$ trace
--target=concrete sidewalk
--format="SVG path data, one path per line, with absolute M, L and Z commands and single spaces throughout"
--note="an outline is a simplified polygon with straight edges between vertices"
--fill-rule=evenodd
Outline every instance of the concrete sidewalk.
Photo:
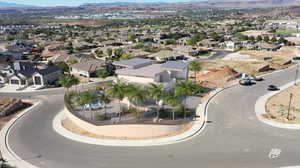
M 295 81 L 291 82 L 290 82 L 282 86 L 281 86 L 279 91 L 271 91 L 268 93 L 262 96 L 258 99 L 257 100 L 255 106 L 255 112 L 257 117 L 260 121 L 264 123 L 272 126 L 275 127 L 289 129 L 300 129 L 300 124 L 291 124 L 278 122 L 264 118 L 262 115 L 264 114 L 268 114 L 266 112 L 266 108 L 265 106 L 269 98 L 281 92 L 295 84 Z M 296 83 L 300 83 L 300 79 L 296 81 Z

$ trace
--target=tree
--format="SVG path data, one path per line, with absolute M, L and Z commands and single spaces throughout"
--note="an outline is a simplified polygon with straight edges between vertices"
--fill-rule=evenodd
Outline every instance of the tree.
M 61 69 L 62 72 L 70 72 L 70 68 L 69 68 L 68 64 L 67 64 L 64 62 L 60 62 L 56 65 Z
M 118 60 L 124 53 L 124 52 L 122 48 L 119 48 L 114 50 L 114 54 L 117 58 Z
M 110 75 L 106 68 L 102 69 L 101 69 L 96 72 L 97 77 L 103 78 L 104 79 L 108 77 Z
M 137 85 L 132 85 L 132 84 L 127 86 L 126 96 L 128 97 L 129 101 L 133 103 L 134 105 L 139 107 L 141 104 L 142 103 L 146 101 L 145 90 L 139 86 Z M 137 109 L 138 113 L 137 114 L 137 118 L 139 118 L 139 109 Z
M 67 89 L 67 95 L 69 92 L 69 88 L 70 88 L 75 85 L 79 84 L 80 82 L 78 78 L 72 75 L 64 75 L 60 77 L 58 82 L 60 82 L 58 83 Z
M 175 86 L 175 95 L 177 96 L 184 97 L 184 119 L 186 119 L 186 101 L 187 97 L 193 95 L 193 91 L 195 87 L 194 86 L 192 82 L 188 81 L 182 81 L 178 83 Z
M 106 105 L 111 102 L 111 100 L 107 93 L 106 92 L 105 90 L 102 95 L 101 93 L 100 100 L 102 101 L 104 105 L 104 115 L 106 119 L 107 115 L 106 117 L 107 114 L 107 106 Z
M 171 107 L 172 105 L 173 110 L 172 108 L 172 118 L 174 121 L 175 117 L 175 107 L 179 105 L 180 104 L 180 100 L 179 99 L 174 93 L 169 93 L 167 97 L 166 98 L 167 105 L 168 103 Z
M 120 57 L 120 60 L 127 60 L 131 58 L 132 57 L 131 54 L 126 53 L 122 53 L 124 54 Z
M 91 110 L 92 112 L 91 106 L 90 104 L 94 102 L 96 99 L 95 94 L 91 91 L 86 91 L 88 92 L 84 92 L 80 94 L 79 93 L 78 102 L 79 104 L 83 106 L 85 106 L 87 103 L 89 106 L 90 115 L 91 113 L 92 115 Z M 93 117 L 95 116 L 91 115 L 91 119 L 95 118 Z
M 261 35 L 258 35 L 256 39 L 258 41 L 262 41 L 263 40 Z
M 167 45 L 176 44 L 176 40 L 174 39 L 168 39 L 165 41 L 165 45 Z
M 134 32 L 128 32 L 128 40 L 134 42 L 136 42 L 136 38 L 137 38 Z
M 68 62 L 70 65 L 77 64 L 79 62 L 75 59 L 71 59 L 73 60 L 69 60 Z
M 119 102 L 120 111 L 119 112 L 119 121 L 121 121 L 121 117 L 122 111 L 121 101 L 124 99 L 126 92 L 126 87 L 127 87 L 126 83 L 123 82 L 119 80 L 116 82 L 111 84 L 111 88 L 110 88 L 107 90 L 107 94 L 111 97 L 117 98 Z
M 195 34 L 192 38 L 187 41 L 188 45 L 196 45 L 197 43 L 198 42 L 203 40 L 207 38 L 207 36 L 205 32 L 202 32 Z
M 151 98 L 152 97 L 153 97 L 157 105 L 159 105 L 159 101 L 161 101 L 165 98 L 166 94 L 166 92 L 164 90 L 164 86 L 162 84 L 158 85 L 153 83 L 151 83 L 149 89 L 148 87 L 148 92 Z M 159 119 L 159 112 L 161 108 L 160 106 L 158 110 L 157 108 L 157 116 Z
M 249 39 L 251 41 L 255 41 L 255 37 L 254 36 L 250 36 Z
M 196 76 L 199 71 L 201 71 L 201 63 L 199 61 L 195 60 L 193 62 L 192 60 L 189 66 L 189 69 L 194 72 L 195 81 L 196 83 Z
M 111 57 L 113 53 L 113 50 L 110 48 L 109 47 L 106 51 L 108 56 Z
M 265 42 L 269 42 L 270 41 L 269 36 L 264 36 L 264 40 Z
M 277 39 L 274 35 L 271 39 L 272 44 L 273 43 L 277 43 Z
M 278 41 L 278 43 L 282 44 L 280 43 L 286 43 L 286 40 L 282 37 L 280 37 Z

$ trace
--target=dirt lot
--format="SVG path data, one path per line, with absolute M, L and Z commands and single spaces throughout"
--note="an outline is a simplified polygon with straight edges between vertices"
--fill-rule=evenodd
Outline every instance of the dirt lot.
M 295 123 L 299 124 L 300 122 L 300 84 L 299 82 L 297 86 L 293 86 L 285 90 L 274 96 L 269 99 L 266 105 L 266 110 L 268 114 L 263 116 L 265 117 L 279 122 L 290 123 Z M 287 119 L 289 102 L 290 98 L 290 93 L 293 93 L 293 96 L 291 104 L 291 108 L 290 112 L 289 121 Z
M 263 30 L 251 30 L 243 32 L 242 33 L 242 34 L 248 36 L 252 36 L 256 37 L 260 35 L 261 36 L 265 36 L 266 35 L 271 36 L 274 34 L 272 33 L 267 32 L 269 31 Z
M 12 114 L 5 117 L 0 117 L 0 130 L 2 129 L 4 125 L 8 122 L 18 114 L 24 110 L 24 109 L 28 108 L 34 103 L 33 101 L 23 100 L 22 102 L 24 103 L 24 107 L 20 109 L 17 110 L 19 111 L 14 111 Z M 8 105 L 12 102 L 12 99 L 10 98 L 4 97 L 0 97 L 0 112 Z
M 240 60 L 236 58 L 235 60 L 230 60 L 232 59 L 226 60 L 227 59 L 210 61 L 203 62 L 202 69 L 204 71 L 211 69 L 217 69 L 223 66 L 227 65 L 234 69 L 240 73 L 253 74 L 251 73 L 262 74 L 255 71 L 259 70 L 258 69 L 265 65 L 269 64 L 272 68 L 277 69 L 282 69 L 288 67 L 288 66 L 282 64 L 292 59 L 295 55 L 299 56 L 300 52 L 294 47 L 283 47 L 283 48 L 275 52 L 269 51 L 263 51 L 247 50 L 243 50 L 237 53 L 241 56 Z M 266 57 L 271 57 L 273 58 L 266 61 L 263 59 Z M 251 61 L 247 61 L 247 59 L 251 59 Z
M 293 64 L 283 65 L 283 64 L 290 60 L 295 56 L 300 56 L 300 51 L 294 47 L 282 47 L 281 49 L 275 52 L 269 51 L 244 50 L 228 55 L 228 57 L 221 60 L 215 60 L 207 61 L 203 62 L 202 66 L 202 70 L 199 74 L 204 74 L 208 71 L 215 69 L 219 69 L 227 65 L 228 66 L 236 71 L 240 74 L 243 73 L 251 75 L 260 75 L 264 74 L 269 73 L 274 70 L 285 69 Z M 223 83 L 220 76 L 220 80 L 216 81 L 206 81 L 209 83 L 217 83 L 221 86 L 226 86 L 235 81 L 232 81 Z M 267 65 L 269 65 L 272 70 L 262 72 L 258 72 L 259 69 Z M 194 76 L 193 72 L 192 71 L 190 75 L 192 79 Z M 266 57 L 269 57 L 269 59 L 265 60 Z

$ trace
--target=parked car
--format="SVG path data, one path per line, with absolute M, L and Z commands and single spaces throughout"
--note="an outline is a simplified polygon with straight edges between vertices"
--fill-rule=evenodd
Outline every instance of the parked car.
M 247 86 L 252 84 L 252 83 L 251 79 L 242 79 L 238 82 L 242 85 L 243 85 Z
M 258 77 L 254 76 L 253 79 L 253 80 L 258 81 L 263 81 L 265 79 L 262 77 Z
M 96 110 L 102 108 L 103 108 L 103 104 L 100 102 L 94 102 L 96 103 L 87 104 L 86 103 L 84 107 L 87 109 L 91 109 L 90 108 L 94 110 Z
M 269 85 L 267 89 L 271 91 L 276 91 L 280 89 L 276 86 L 274 85 Z

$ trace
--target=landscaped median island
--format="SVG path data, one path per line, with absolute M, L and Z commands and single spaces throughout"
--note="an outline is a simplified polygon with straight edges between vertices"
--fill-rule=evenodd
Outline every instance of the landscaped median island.
M 118 79 L 117 81 L 104 83 L 95 89 L 89 90 L 73 90 L 68 92 L 65 97 L 65 113 L 66 119 L 61 123 L 65 128 L 73 133 L 88 137 L 104 139 L 149 139 L 173 136 L 183 133 L 191 128 L 196 115 L 196 109 L 204 92 L 204 89 L 190 81 L 179 81 L 175 84 L 173 89 L 166 90 L 161 84 L 139 85 L 126 82 Z
M 299 83 L 296 85 L 294 85 L 283 91 L 273 96 L 267 101 L 266 106 L 266 114 L 263 114 L 263 117 L 272 120 L 279 122 L 293 124 L 300 124 L 300 85 Z

